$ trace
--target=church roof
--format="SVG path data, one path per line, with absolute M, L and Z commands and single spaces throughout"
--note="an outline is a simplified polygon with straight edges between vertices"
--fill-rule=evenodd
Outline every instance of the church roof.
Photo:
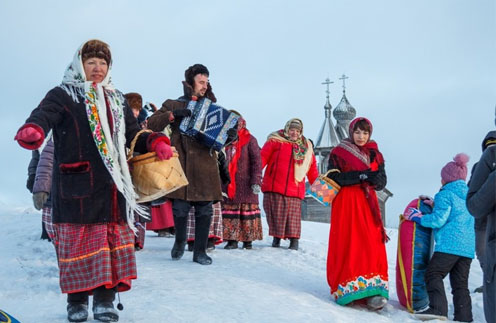
M 332 107 L 329 101 L 329 97 L 327 97 L 327 101 L 324 107 L 325 112 L 325 116 L 324 121 L 321 127 L 316 141 L 315 148 L 328 148 L 338 146 L 339 142 L 333 123 L 331 117 L 331 113 Z
M 338 123 L 341 121 L 350 121 L 354 119 L 356 115 L 356 110 L 349 102 L 347 98 L 344 89 L 343 91 L 343 95 L 340 102 L 334 110 L 333 113 L 334 118 L 338 121 Z

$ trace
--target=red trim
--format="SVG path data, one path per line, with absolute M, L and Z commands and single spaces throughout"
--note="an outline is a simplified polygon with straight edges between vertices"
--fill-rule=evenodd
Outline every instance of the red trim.
M 39 132 L 41 136 L 41 137 L 38 141 L 32 142 L 26 142 L 19 139 L 17 139 L 17 135 L 14 139 L 17 140 L 20 146 L 26 149 L 33 150 L 38 149 L 42 144 L 45 138 L 45 133 L 43 129 L 38 125 L 34 123 L 25 123 L 17 132 L 17 134 L 22 130 L 26 129 L 27 128 L 31 128 Z
M 87 160 L 82 162 L 70 163 L 62 163 L 59 165 L 61 173 L 79 173 L 88 172 L 90 169 L 90 164 Z

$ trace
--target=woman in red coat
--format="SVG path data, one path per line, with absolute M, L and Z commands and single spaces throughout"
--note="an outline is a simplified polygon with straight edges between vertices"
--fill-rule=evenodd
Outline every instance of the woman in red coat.
M 261 151 L 262 163 L 262 169 L 266 167 L 262 184 L 262 191 L 264 195 L 263 205 L 266 215 L 269 228 L 269 235 L 274 236 L 272 247 L 279 247 L 281 239 L 290 239 L 290 249 L 297 250 L 301 231 L 301 205 L 305 192 L 305 175 L 311 184 L 318 176 L 318 172 L 311 142 L 303 136 L 303 122 L 298 119 L 291 119 L 286 124 L 285 128 L 270 134 Z
M 365 118 L 357 118 L 351 122 L 349 129 L 349 139 L 345 139 L 331 151 L 328 168 L 331 172 L 328 176 L 340 185 L 341 189 L 332 203 L 331 222 L 327 263 L 327 278 L 331 289 L 331 293 L 338 304 L 343 305 L 359 300 L 367 305 L 369 309 L 379 310 L 387 303 L 388 295 L 388 266 L 385 245 L 387 238 L 382 222 L 377 197 L 375 191 L 383 189 L 386 184 L 386 177 L 383 157 L 374 141 L 370 140 L 373 125 Z

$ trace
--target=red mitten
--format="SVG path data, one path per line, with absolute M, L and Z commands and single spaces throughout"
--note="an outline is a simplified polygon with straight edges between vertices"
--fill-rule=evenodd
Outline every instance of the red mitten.
M 164 141 L 159 141 L 155 146 L 154 148 L 158 158 L 161 160 L 165 160 L 169 159 L 173 156 L 173 152 L 171 146 L 166 144 Z
M 43 141 L 44 137 L 44 134 L 42 129 L 32 125 L 25 125 L 18 131 L 14 139 L 18 141 L 21 146 L 28 149 L 35 149 L 39 147 Z

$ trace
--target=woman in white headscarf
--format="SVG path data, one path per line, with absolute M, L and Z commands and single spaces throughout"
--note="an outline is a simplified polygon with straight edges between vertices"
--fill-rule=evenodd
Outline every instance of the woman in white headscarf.
M 125 291 L 131 289 L 131 280 L 136 278 L 136 263 L 134 253 L 134 212 L 143 213 L 142 209 L 138 206 L 127 163 L 125 149 L 137 134 L 140 128 L 121 92 L 115 89 L 111 81 L 111 53 L 108 44 L 98 40 L 90 40 L 79 48 L 65 73 L 62 84 L 50 90 L 17 133 L 15 138 L 21 146 L 27 149 L 36 149 L 42 144 L 47 133 L 52 129 L 54 142 L 54 163 L 51 195 L 53 208 L 54 238 L 59 266 L 61 291 L 68 294 L 68 319 L 72 322 L 86 321 L 88 314 L 88 295 L 93 294 L 93 310 L 94 318 L 101 321 L 118 321 L 118 314 L 113 305 L 116 291 Z M 156 151 L 159 159 L 169 159 L 173 154 L 167 137 L 157 133 L 143 133 L 138 138 L 135 150 L 139 152 Z

